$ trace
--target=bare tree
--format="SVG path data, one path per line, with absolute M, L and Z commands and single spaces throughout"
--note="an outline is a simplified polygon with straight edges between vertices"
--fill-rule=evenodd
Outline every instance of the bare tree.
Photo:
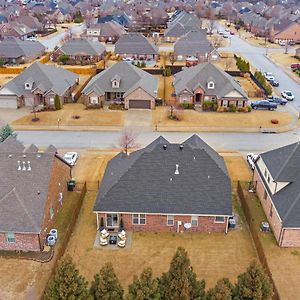
M 225 71 L 228 71 L 234 64 L 234 59 L 229 57 L 225 59 Z
M 221 37 L 219 36 L 213 36 L 211 40 L 211 43 L 213 47 L 217 50 L 219 48 L 223 45 L 223 41 Z
M 287 39 L 285 42 L 285 52 L 283 53 L 287 54 L 288 54 L 288 53 L 290 46 L 289 42 Z
M 216 20 L 213 10 L 211 8 L 207 8 L 206 13 L 205 11 L 205 16 L 207 19 L 207 25 L 208 33 L 211 35 L 212 34 L 214 29 L 215 29 L 216 24 Z
M 169 55 L 169 60 L 172 66 L 173 66 L 176 60 L 176 58 L 174 52 L 170 52 Z
M 33 122 L 39 121 L 39 118 L 37 116 L 37 109 L 38 105 L 36 101 L 35 97 L 30 101 L 31 109 L 32 107 L 32 112 L 34 115 L 34 117 L 32 119 Z
M 118 144 L 127 155 L 130 148 L 131 149 L 139 147 L 136 141 L 138 137 L 138 134 L 131 128 L 124 128 L 121 134 Z

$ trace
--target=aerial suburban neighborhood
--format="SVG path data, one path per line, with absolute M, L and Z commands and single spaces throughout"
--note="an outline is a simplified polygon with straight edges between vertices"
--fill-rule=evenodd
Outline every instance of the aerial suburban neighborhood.
M 144 300 L 280 300 L 297 300 L 300 293 L 300 3 L 296 0 L 231 1 L 177 0 L 4 0 L 0 5 L 0 300 L 23 299 L 67 300 L 71 299 Z

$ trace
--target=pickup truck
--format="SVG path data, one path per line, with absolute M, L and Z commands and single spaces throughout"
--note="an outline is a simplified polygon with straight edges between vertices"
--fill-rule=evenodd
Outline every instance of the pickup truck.
M 262 100 L 258 101 L 254 101 L 251 103 L 251 107 L 255 110 L 260 109 L 264 109 L 273 110 L 277 109 L 277 104 L 269 101 L 267 100 Z

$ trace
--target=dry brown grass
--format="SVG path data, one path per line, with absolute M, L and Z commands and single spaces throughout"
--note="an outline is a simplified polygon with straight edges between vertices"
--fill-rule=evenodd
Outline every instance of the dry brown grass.
M 236 127 L 237 132 L 239 128 L 259 128 L 260 126 L 263 128 L 275 128 L 293 123 L 293 116 L 287 112 L 267 111 L 253 111 L 250 113 L 227 113 L 205 112 L 199 112 L 192 110 L 184 110 L 182 121 L 173 121 L 168 118 L 168 112 L 169 108 L 165 107 L 157 107 L 155 111 L 153 111 L 153 124 L 158 125 L 163 128 L 165 126 L 171 129 L 173 128 L 180 131 L 192 131 L 194 127 L 201 127 L 206 128 L 211 127 L 211 130 L 218 129 L 235 129 Z M 272 124 L 270 119 L 275 119 L 279 120 L 279 124 Z
M 270 56 L 269 57 L 277 63 L 287 68 L 290 68 L 290 65 L 294 63 L 299 63 L 299 60 L 294 57 L 294 54 L 276 53 L 272 53 L 268 55 Z
M 225 154 L 221 154 L 224 158 L 230 177 L 232 181 L 236 181 L 240 180 L 241 181 L 247 181 L 251 180 L 252 176 L 252 174 L 249 167 L 248 167 L 247 163 L 243 157 L 236 154 L 229 154 L 223 153 Z
M 40 112 L 36 115 L 41 119 L 37 122 L 32 122 L 33 114 L 27 115 L 17 120 L 12 123 L 14 125 L 31 125 L 40 126 L 38 125 L 47 126 L 57 126 L 57 121 L 59 117 L 61 126 L 67 125 L 92 126 L 123 126 L 124 122 L 124 111 L 105 111 L 101 109 L 90 110 L 86 109 L 84 105 L 79 103 L 75 104 L 65 104 L 62 110 L 54 111 L 50 111 Z M 73 116 L 75 115 L 79 115 L 81 119 L 74 119 Z
M 100 249 L 93 248 L 96 232 L 96 223 L 95 216 L 92 211 L 96 196 L 96 191 L 92 192 L 90 191 L 87 195 L 72 237 L 68 246 L 67 251 L 73 258 L 77 264 L 81 273 L 90 281 L 93 279 L 93 275 L 107 262 L 112 262 L 115 269 L 116 273 L 125 289 L 132 280 L 134 274 L 139 274 L 143 268 L 152 267 L 154 276 L 159 276 L 162 272 L 167 271 L 171 259 L 178 246 L 184 246 L 189 254 L 194 269 L 198 276 L 205 279 L 209 288 L 219 279 L 223 277 L 227 277 L 234 281 L 239 273 L 244 271 L 251 260 L 256 258 L 256 254 L 253 248 L 252 242 L 247 228 L 242 220 L 238 229 L 227 234 L 208 234 L 204 233 L 188 234 L 156 233 L 134 233 L 132 247 L 127 249 L 120 249 L 112 250 L 104 248 Z M 103 176 L 107 162 L 115 153 L 109 154 L 104 156 L 100 153 L 98 158 L 97 171 L 98 179 Z M 236 160 L 230 160 L 230 164 L 234 165 L 238 170 L 241 166 L 239 158 Z M 231 170 L 234 166 L 230 166 Z M 86 178 L 90 178 L 88 174 Z
M 168 77 L 165 77 L 165 97 L 166 101 L 168 101 L 172 99 L 174 97 L 170 96 L 175 92 L 173 84 L 172 84 L 174 80 L 174 77 L 172 76 Z
M 11 80 L 17 76 L 17 74 L 0 74 L 0 86 L 3 86 L 4 85 Z
M 158 86 L 157 97 L 163 99 L 165 98 L 165 77 L 161 75 L 154 75 L 158 80 Z

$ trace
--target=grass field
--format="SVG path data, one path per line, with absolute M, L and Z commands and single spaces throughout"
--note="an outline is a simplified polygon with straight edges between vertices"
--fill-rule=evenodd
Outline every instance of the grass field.
M 120 111 L 105 111 L 101 109 L 85 109 L 84 105 L 79 103 L 73 104 L 65 104 L 61 110 L 55 111 L 49 111 L 41 112 L 37 113 L 37 117 L 41 119 L 37 122 L 32 122 L 33 114 L 27 115 L 13 122 L 12 125 L 33 125 L 37 126 L 41 125 L 46 126 L 44 125 L 56 126 L 58 118 L 60 119 L 60 125 L 77 125 L 81 126 L 85 125 L 92 126 L 123 126 L 124 120 L 124 112 Z M 80 119 L 75 119 L 72 117 L 76 115 L 80 116 Z

